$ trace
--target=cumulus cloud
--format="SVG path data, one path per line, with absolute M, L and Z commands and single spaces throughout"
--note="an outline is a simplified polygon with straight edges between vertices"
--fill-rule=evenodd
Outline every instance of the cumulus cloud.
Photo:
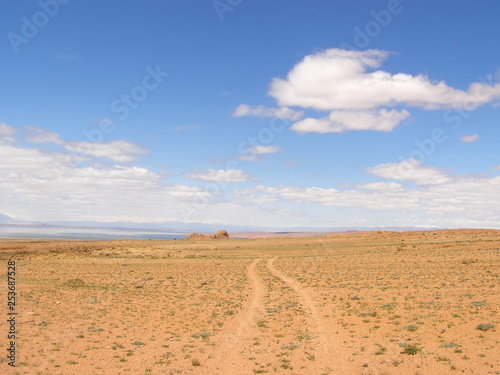
M 394 110 L 388 110 L 383 108 L 378 110 L 342 110 L 331 112 L 329 116 L 320 119 L 312 118 L 307 118 L 292 125 L 290 129 L 300 133 L 314 132 L 319 133 L 329 133 L 334 132 L 338 133 L 349 130 L 370 130 L 390 132 L 404 120 L 410 116 L 410 113 L 404 109 L 400 111 Z
M 471 142 L 475 142 L 479 139 L 479 135 L 477 134 L 473 134 L 475 135 L 462 136 L 461 139 L 462 142 L 470 143 Z
M 392 73 L 379 69 L 390 54 L 388 51 L 377 50 L 355 51 L 332 48 L 307 56 L 293 67 L 285 78 L 273 78 L 268 94 L 277 100 L 279 108 L 251 107 L 243 103 L 233 112 L 234 117 L 253 115 L 265 117 L 280 116 L 277 111 L 283 111 L 281 116 L 296 122 L 290 129 L 300 133 L 327 133 L 354 130 L 360 131 L 369 130 L 389 132 L 410 116 L 410 112 L 403 107 L 416 107 L 428 110 L 451 108 L 465 110 L 473 110 L 487 103 L 499 104 L 500 94 L 500 83 L 487 77 L 491 84 L 473 81 L 465 91 L 448 86 L 444 81 L 436 81 L 423 74 Z M 290 106 L 331 113 L 327 116 L 319 117 L 310 116 L 300 121 L 304 112 L 289 109 Z
M 214 182 L 222 182 L 231 183 L 244 182 L 249 179 L 246 173 L 240 170 L 234 169 L 224 169 L 220 170 L 210 169 L 200 171 L 195 171 L 188 174 L 185 178 L 189 180 L 198 180 Z
M 380 67 L 385 59 L 389 56 L 389 52 L 378 50 L 354 51 L 333 48 L 306 57 L 289 72 L 286 79 L 276 78 L 272 80 L 269 94 L 275 98 L 280 106 L 297 106 L 322 110 L 355 109 L 370 109 L 380 107 L 392 107 L 400 104 L 428 109 L 449 108 L 463 108 L 466 104 L 474 108 L 500 98 L 500 84 L 490 85 L 478 82 L 471 83 L 466 91 L 450 87 L 443 81 L 433 81 L 425 75 L 414 75 L 402 73 L 393 74 L 382 70 L 373 70 Z
M 417 185 L 437 185 L 446 183 L 450 181 L 451 178 L 437 168 L 423 166 L 420 162 L 415 159 L 409 159 L 398 163 L 389 163 L 381 164 L 371 168 L 367 168 L 367 172 L 375 176 L 391 180 L 409 181 Z
M 240 104 L 233 113 L 233 117 L 254 116 L 267 118 L 276 117 L 281 119 L 285 119 L 295 121 L 299 119 L 304 115 L 304 111 L 296 111 L 287 107 L 273 108 L 267 108 L 261 105 L 255 107 L 251 107 L 246 104 Z

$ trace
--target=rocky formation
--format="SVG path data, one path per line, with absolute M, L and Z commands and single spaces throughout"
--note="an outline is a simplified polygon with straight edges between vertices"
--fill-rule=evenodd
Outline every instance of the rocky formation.
M 216 234 L 211 235 L 207 235 L 195 233 L 190 234 L 189 236 L 184 239 L 188 240 L 211 239 L 229 239 L 230 237 L 227 231 L 225 230 L 218 230 Z

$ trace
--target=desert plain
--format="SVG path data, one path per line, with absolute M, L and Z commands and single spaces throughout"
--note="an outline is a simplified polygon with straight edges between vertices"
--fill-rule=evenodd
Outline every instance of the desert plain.
M 500 374 L 500 296 L 500 230 L 441 230 L 437 231 L 343 233 L 314 237 L 250 239 L 135 241 L 89 241 L 0 239 L 1 276 L 0 281 L 1 320 L 0 331 L 2 350 L 0 357 L 2 372 L 16 374 L 393 374 Z M 16 329 L 16 368 L 7 366 L 7 260 L 16 261 L 17 322 Z

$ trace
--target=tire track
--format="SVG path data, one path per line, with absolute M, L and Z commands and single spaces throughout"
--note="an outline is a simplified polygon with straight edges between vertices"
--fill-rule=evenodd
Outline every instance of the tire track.
M 311 324 L 319 340 L 318 355 L 318 366 L 324 369 L 331 367 L 331 365 L 330 344 L 325 328 L 326 326 L 321 317 L 318 313 L 309 293 L 299 285 L 299 283 L 294 279 L 285 275 L 274 266 L 274 262 L 277 258 L 268 259 L 267 267 L 271 274 L 280 279 L 296 292 L 302 299 L 307 310 L 309 310 Z
M 263 259 L 257 258 L 247 267 L 247 277 L 252 282 L 253 296 L 248 302 L 246 307 L 235 316 L 235 318 L 226 325 L 219 336 L 220 339 L 215 343 L 214 351 L 205 368 L 211 374 L 238 374 L 243 372 L 241 357 L 241 352 L 247 347 L 251 346 L 250 342 L 251 338 L 258 334 L 257 325 L 258 316 L 262 314 L 264 310 L 263 305 L 264 286 L 257 273 L 256 266 Z

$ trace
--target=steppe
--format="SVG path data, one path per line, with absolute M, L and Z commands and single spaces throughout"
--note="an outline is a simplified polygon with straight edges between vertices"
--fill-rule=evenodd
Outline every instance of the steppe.
M 500 295 L 500 230 L 444 230 L 439 231 L 342 233 L 316 237 L 251 239 L 135 241 L 0 240 L 1 363 L 2 371 L 14 374 L 358 374 L 500 374 Z M 16 368 L 7 367 L 7 262 L 10 258 L 16 261 L 17 319 Z

